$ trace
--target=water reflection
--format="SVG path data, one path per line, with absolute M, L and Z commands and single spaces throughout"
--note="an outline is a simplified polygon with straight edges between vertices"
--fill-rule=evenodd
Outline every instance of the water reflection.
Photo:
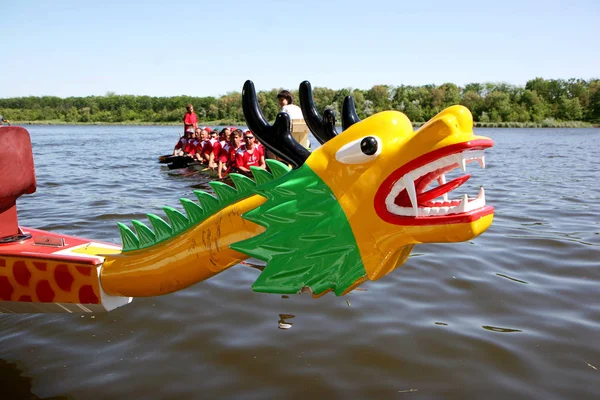
M 516 282 L 525 284 L 529 284 L 528 282 L 524 281 L 514 278 L 511 277 L 503 274 L 497 273 L 496 275 L 500 277 L 502 277 Z
M 521 330 L 517 329 L 506 328 L 490 326 L 483 326 L 481 327 L 485 329 L 494 332 L 505 333 L 522 332 Z
M 295 318 L 295 315 L 289 314 L 279 314 L 278 328 L 283 330 L 290 329 L 292 326 L 294 324 L 285 320 L 289 319 Z

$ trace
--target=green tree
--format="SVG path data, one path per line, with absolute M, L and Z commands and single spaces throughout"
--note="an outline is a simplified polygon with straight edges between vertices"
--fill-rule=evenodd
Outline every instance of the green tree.
M 484 103 L 486 108 L 489 112 L 490 118 L 492 122 L 496 122 L 509 121 L 512 110 L 509 94 L 501 91 L 493 91 L 486 96 Z
M 482 114 L 484 107 L 484 100 L 476 90 L 470 90 L 463 93 L 462 99 L 460 104 L 464 105 L 466 107 L 470 110 L 473 115 L 475 120 L 479 120 L 479 119 Z
M 64 119 L 67 122 L 78 122 L 80 118 L 79 115 L 78 110 L 73 106 L 72 106 L 66 111 Z
M 589 103 L 588 108 L 585 112 L 586 119 L 589 121 L 598 122 L 600 121 L 600 80 L 596 79 L 589 82 Z
M 579 98 L 576 97 L 571 99 L 566 96 L 567 95 L 563 95 L 559 98 L 558 105 L 557 118 L 561 120 L 567 121 L 571 121 L 580 120 L 583 114 L 583 110 L 580 103 Z
M 371 101 L 374 112 L 378 112 L 391 109 L 390 87 L 386 85 L 377 85 L 368 90 L 365 94 L 365 99 Z
M 366 118 L 368 115 L 365 113 L 364 108 L 365 98 L 364 93 L 361 89 L 356 89 L 352 91 L 352 96 L 354 100 L 358 116 L 362 119 Z M 338 121 L 342 121 L 340 120 L 338 116 Z
M 410 102 L 406 103 L 405 109 L 403 111 L 405 115 L 409 118 L 411 122 L 424 122 L 423 113 L 423 111 L 419 104 L 415 101 L 414 102 Z
M 483 121 L 526 122 L 531 121 L 542 123 L 551 119 L 570 120 L 600 121 L 600 79 L 585 80 L 572 78 L 567 80 L 536 78 L 527 82 L 525 86 L 516 86 L 501 82 L 469 83 L 462 90 L 452 83 L 445 83 L 441 85 L 405 86 L 376 85 L 367 90 L 347 88 L 336 90 L 320 87 L 314 89 L 313 96 L 317 109 L 321 112 L 326 108 L 334 109 L 340 122 L 340 108 L 345 96 L 353 95 L 359 118 L 364 118 L 376 112 L 392 109 L 402 111 L 413 121 L 426 121 L 443 109 L 454 104 L 462 104 L 468 107 L 476 120 Z M 241 121 L 243 117 L 240 92 L 231 92 L 219 97 L 195 97 L 186 95 L 167 97 L 120 95 L 108 91 L 104 96 L 69 97 L 61 98 L 53 96 L 9 98 L 0 98 L 0 113 L 12 120 L 61 120 L 67 122 L 131 122 L 135 121 L 156 122 L 180 122 L 187 102 L 194 105 L 201 121 L 216 120 Z M 272 122 L 280 108 L 276 96 L 279 89 L 258 92 L 258 102 L 266 118 Z M 299 102 L 297 91 L 292 91 L 297 103 Z
M 328 106 L 335 102 L 335 91 L 331 89 L 322 87 L 318 87 L 313 89 L 313 96 L 314 102 L 318 110 L 324 110 Z
M 483 84 L 479 83 L 468 83 L 470 84 L 466 84 L 463 90 L 463 93 L 469 92 L 473 92 L 478 94 L 481 99 L 485 94 L 485 87 Z

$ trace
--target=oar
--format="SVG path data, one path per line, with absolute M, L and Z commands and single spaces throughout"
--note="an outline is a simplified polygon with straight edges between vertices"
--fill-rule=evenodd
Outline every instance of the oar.
M 172 154 L 167 154 L 169 155 L 163 155 L 158 157 L 159 164 L 160 163 L 166 163 L 170 162 L 171 159 L 175 157 L 177 157 Z
M 194 165 L 198 165 L 198 163 L 192 161 L 193 159 L 189 157 L 180 157 L 171 163 L 167 165 L 169 169 L 179 169 L 188 167 Z
M 204 172 L 209 170 L 211 169 L 207 167 L 200 170 L 197 170 L 191 171 L 185 174 L 182 175 L 185 177 L 187 177 L 196 174 Z

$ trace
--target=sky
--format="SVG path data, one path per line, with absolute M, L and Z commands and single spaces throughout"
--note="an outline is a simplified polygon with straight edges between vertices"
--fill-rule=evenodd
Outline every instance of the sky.
M 108 93 L 159 96 L 219 96 L 232 92 L 239 92 L 247 79 L 252 80 L 259 91 L 277 88 L 296 89 L 303 80 L 309 80 L 314 87 L 370 89 L 374 85 L 416 85 L 454 83 L 460 86 L 474 82 L 504 82 L 522 87 L 530 79 L 600 78 L 600 0 L 481 1 L 321 0 L 296 1 L 254 0 L 138 1 L 0 0 L 0 98 L 49 95 L 62 97 L 100 95 Z

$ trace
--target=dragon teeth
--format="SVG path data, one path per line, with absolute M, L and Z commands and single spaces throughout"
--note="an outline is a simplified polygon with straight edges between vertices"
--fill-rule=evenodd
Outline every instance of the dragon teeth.
M 460 202 L 457 206 L 429 207 L 418 208 L 418 198 L 414 184 L 414 180 L 438 169 L 454 165 L 460 167 L 465 173 L 468 161 L 477 161 L 482 168 L 485 168 L 485 159 L 483 150 L 467 150 L 460 153 L 446 156 L 418 168 L 408 173 L 395 183 L 385 200 L 387 210 L 393 214 L 404 216 L 436 216 L 461 213 L 465 213 L 485 206 L 485 193 L 482 186 L 476 199 L 469 200 L 468 195 L 463 195 Z M 395 204 L 396 197 L 405 189 L 406 190 L 412 207 L 401 207 Z M 446 178 L 444 173 L 438 177 L 438 182 L 441 186 L 446 183 Z M 449 201 L 448 193 L 443 193 L 443 199 L 445 202 Z
M 439 178 L 438 179 L 438 184 L 441 185 L 445 184 L 446 183 L 446 179 L 445 174 L 441 174 Z M 443 194 L 443 199 L 444 201 L 448 201 L 448 194 L 447 192 Z
M 462 157 L 462 154 L 459 160 L 459 163 L 463 172 L 466 172 L 466 165 L 467 161 L 466 158 Z
M 469 203 L 468 196 L 465 194 L 463 194 L 460 204 L 456 207 L 458 207 L 458 213 L 464 213 L 467 211 L 468 201 Z
M 482 169 L 485 169 L 485 157 L 483 156 L 479 157 L 481 158 L 477 158 L 477 160 L 480 165 Z
M 407 173 L 401 180 L 403 185 L 406 189 L 407 193 L 408 193 L 412 208 L 416 216 L 418 210 L 417 195 L 416 190 L 414 185 L 414 181 L 410 173 Z

